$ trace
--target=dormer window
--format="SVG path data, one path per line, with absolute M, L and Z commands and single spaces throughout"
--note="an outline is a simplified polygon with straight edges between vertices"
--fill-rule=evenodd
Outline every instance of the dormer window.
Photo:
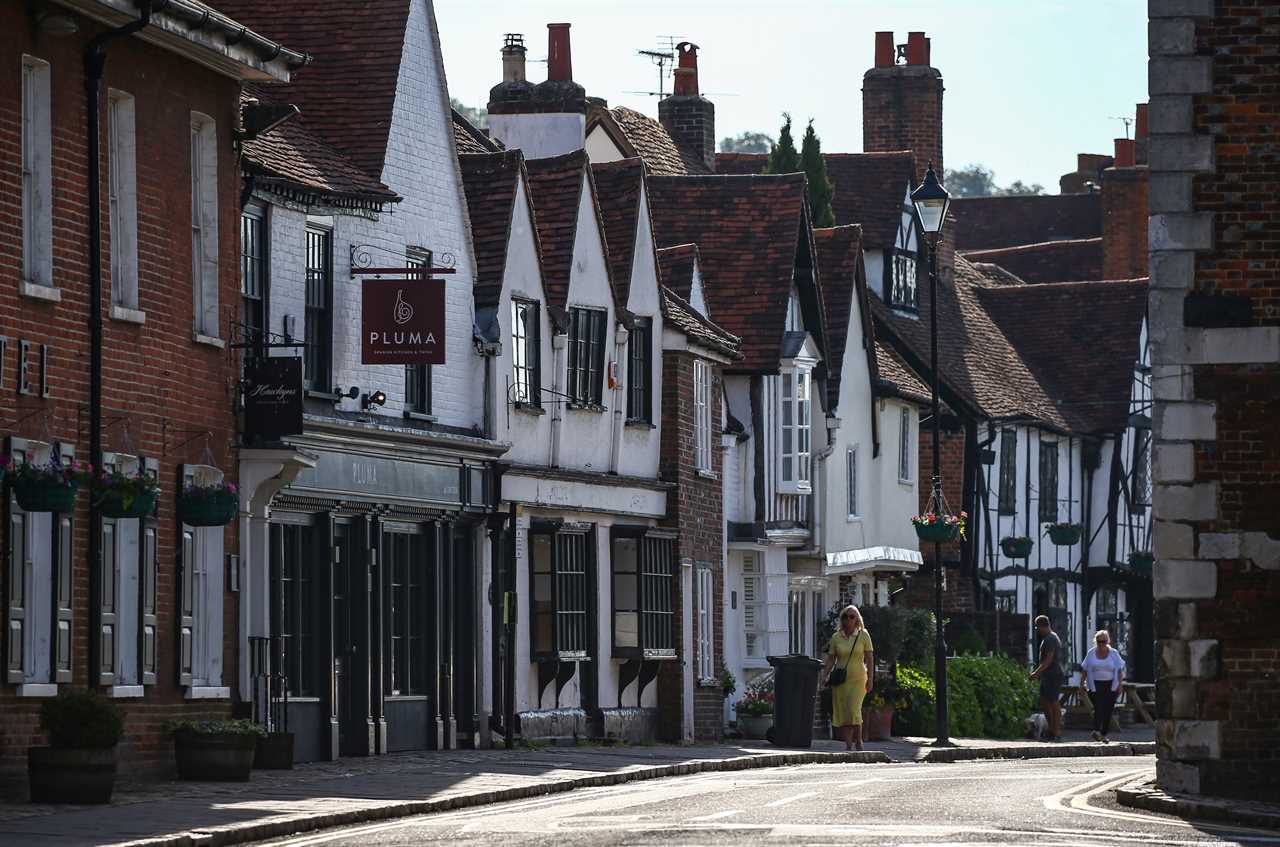
M 569 309 L 570 327 L 568 346 L 568 393 L 572 404 L 599 407 L 602 401 L 606 320 L 608 316 L 604 310 L 590 308 L 574 307 Z
M 890 305 L 896 308 L 916 310 L 918 306 L 917 293 L 917 257 L 915 253 L 902 250 L 894 250 L 891 268 Z
M 782 493 L 801 494 L 810 492 L 811 431 L 810 414 L 811 386 L 811 368 L 797 365 L 783 371 L 780 378 L 780 460 L 779 489 Z

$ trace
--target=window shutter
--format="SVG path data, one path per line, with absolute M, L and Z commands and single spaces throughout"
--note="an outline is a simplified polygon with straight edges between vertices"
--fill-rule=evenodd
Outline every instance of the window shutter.
M 178 599 L 177 661 L 178 683 L 182 686 L 191 686 L 193 677 L 194 581 L 195 553 L 195 538 L 193 529 L 182 525 L 178 577 Z
M 157 679 L 157 537 L 156 525 L 147 519 L 142 526 L 141 565 L 141 603 L 140 608 L 141 672 L 142 684 L 147 685 L 155 684 Z
M 757 655 L 758 613 L 759 578 L 756 569 L 756 558 L 754 553 L 745 553 L 743 559 L 743 613 L 746 655 L 753 657 Z
M 72 681 L 72 623 L 73 619 L 72 592 L 73 520 L 71 515 L 58 515 L 55 536 L 54 570 L 55 580 L 55 636 L 54 659 L 55 683 L 68 683 Z
M 116 558 L 116 526 L 113 520 L 103 520 L 101 527 L 101 598 L 99 610 L 99 648 L 98 685 L 112 686 L 115 681 L 118 629 L 118 583 L 119 576 Z
M 10 500 L 10 541 L 8 601 L 7 616 L 7 681 L 16 684 L 23 683 L 26 674 L 25 661 L 26 613 L 25 605 L 26 589 L 26 580 L 32 566 L 27 555 L 26 542 L 27 516 L 16 507 L 16 501 Z

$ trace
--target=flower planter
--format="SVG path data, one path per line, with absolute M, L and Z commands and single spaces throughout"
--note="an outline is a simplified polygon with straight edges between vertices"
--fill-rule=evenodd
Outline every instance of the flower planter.
M 225 526 L 235 518 L 238 510 L 238 497 L 234 492 L 220 491 L 207 494 L 184 494 L 179 496 L 177 506 L 180 523 L 194 527 L 202 527 Z
M 890 707 L 864 709 L 863 720 L 863 740 L 874 741 L 888 740 L 892 734 L 892 724 L 894 713 L 894 709 Z
M 118 519 L 142 518 L 154 513 L 158 495 L 154 492 L 133 496 L 129 499 L 122 493 L 115 491 L 108 491 L 103 494 L 99 507 L 100 512 L 104 517 Z
M 259 736 L 247 733 L 204 733 L 185 731 L 174 734 L 176 762 L 179 778 L 186 780 L 215 781 L 248 781 L 253 765 Z
M 1006 537 L 1000 541 L 1001 549 L 1005 556 L 1012 559 L 1025 559 L 1029 556 L 1033 548 L 1033 543 L 1030 538 L 1024 537 Z
M 773 715 L 749 716 L 739 715 L 737 719 L 738 728 L 746 739 L 765 739 L 768 732 L 773 726 Z
M 294 757 L 294 734 L 287 732 L 273 732 L 257 739 L 256 748 L 253 764 L 253 769 L 292 769 Z
M 64 513 L 74 511 L 76 497 L 79 486 L 78 482 L 63 483 L 59 482 L 15 479 L 12 484 L 13 493 L 20 508 L 27 512 L 57 512 Z
M 1154 560 L 1154 555 L 1150 552 L 1136 552 L 1130 554 L 1128 562 L 1131 570 L 1135 575 L 1146 576 L 1150 576 L 1152 572 Z
M 1077 525 L 1054 525 L 1049 527 L 1048 534 L 1053 544 L 1060 546 L 1070 546 L 1078 543 L 1081 537 L 1082 531 L 1081 527 Z
M 959 524 L 948 524 L 941 521 L 929 524 L 915 524 L 915 529 L 919 539 L 928 542 L 947 542 L 955 540 L 959 534 Z
M 114 747 L 103 749 L 60 749 L 48 747 L 28 748 L 28 770 L 31 801 L 38 803 L 104 804 L 110 802 L 116 774 L 116 756 Z

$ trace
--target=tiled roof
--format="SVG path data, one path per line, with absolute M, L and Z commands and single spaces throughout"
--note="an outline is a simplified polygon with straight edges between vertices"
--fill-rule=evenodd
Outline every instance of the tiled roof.
M 650 168 L 650 174 L 662 175 L 707 174 L 709 169 L 697 153 L 679 145 L 660 122 L 640 112 L 624 107 L 616 107 L 608 110 L 599 110 L 594 118 L 611 125 L 609 129 L 621 134 L 631 149 L 623 151 L 626 156 L 640 156 Z
M 698 313 L 686 300 L 664 285 L 661 289 L 663 314 L 670 327 L 684 333 L 690 341 L 718 352 L 732 359 L 739 358 L 740 339 Z
M 1010 341 L 982 305 L 978 292 L 992 285 L 967 259 L 957 254 L 953 281 L 938 284 L 939 370 L 946 402 L 953 407 L 965 406 L 981 417 L 995 419 L 1030 418 L 1064 431 L 1068 424 Z M 909 315 L 887 308 L 877 296 L 870 297 L 878 336 L 894 346 L 911 367 L 923 376 L 929 374 L 931 297 L 921 295 L 918 315 Z
M 573 261 L 574 247 L 578 229 L 578 216 L 584 179 L 590 192 L 593 184 L 585 150 L 578 150 L 559 156 L 527 160 L 525 164 L 536 228 L 541 248 L 544 289 L 550 306 L 566 308 Z M 605 253 L 606 269 L 609 265 L 607 238 L 594 196 L 590 205 L 594 208 Z
M 962 251 L 991 249 L 1038 243 L 1053 240 L 1090 239 L 1102 236 L 1102 206 L 1100 192 L 1078 194 L 965 197 L 953 199 L 950 209 L 956 220 L 954 235 L 956 248 Z
M 1139 356 L 1140 331 L 1146 310 L 1147 280 L 1051 283 L 1025 286 L 984 288 L 978 292 L 978 298 L 1053 399 L 1072 431 L 1097 433 L 1120 432 L 1126 427 L 1134 368 Z
M 259 0 L 215 0 L 218 8 L 253 29 L 312 55 L 312 63 L 292 76 L 287 99 L 299 106 L 310 128 L 344 153 L 364 171 L 381 178 L 404 44 L 410 0 L 309 0 L 305 2 L 263 2 Z
M 862 225 L 864 246 L 868 249 L 883 249 L 894 244 L 901 221 L 903 201 L 914 174 L 914 160 L 911 151 L 864 153 L 824 153 L 828 176 L 833 186 L 832 206 L 836 225 L 857 224 Z M 740 174 L 762 174 L 769 157 L 765 154 L 717 153 L 715 162 L 717 173 Z
M 480 154 L 500 151 L 506 148 L 501 142 L 493 138 L 469 122 L 465 117 L 455 110 L 451 109 L 454 136 L 456 149 L 459 154 L 468 153 Z
M 1024 285 L 1028 283 L 1004 267 L 988 262 L 972 262 L 973 267 L 982 275 L 982 284 L 990 286 L 1001 285 Z
M 874 352 L 869 343 L 873 338 L 866 298 L 867 292 L 862 262 L 861 228 L 854 224 L 829 228 L 815 228 L 813 232 L 817 253 L 825 310 L 829 358 L 827 365 L 828 410 L 838 406 L 841 372 L 847 346 L 851 343 L 861 344 L 868 357 L 869 372 L 875 374 Z M 850 329 L 850 315 L 855 303 L 860 304 L 861 327 Z M 850 340 L 850 333 L 858 334 Z
M 896 350 L 882 341 L 876 340 L 874 346 L 880 380 L 893 384 L 892 394 L 917 403 L 926 404 L 931 403 L 931 390 L 923 378 L 910 367 Z
M 684 300 L 689 301 L 692 296 L 692 291 L 694 272 L 700 261 L 697 244 L 681 244 L 657 249 L 657 254 L 661 280 L 664 286 L 669 288 Z
M 326 202 L 335 205 L 380 208 L 385 204 L 400 201 L 399 197 L 377 179 L 369 175 L 312 131 L 304 116 L 298 115 L 270 131 L 244 141 L 242 169 L 253 176 L 256 185 L 300 200 Z M 240 96 L 242 104 L 253 96 L 265 103 L 270 100 L 271 90 L 248 85 Z
M 651 176 L 648 182 L 654 227 L 661 246 L 697 243 L 704 275 L 704 291 L 711 315 L 724 328 L 743 339 L 743 359 L 735 367 L 743 372 L 777 372 L 788 302 L 794 279 L 802 228 L 807 223 L 804 177 L 800 174 L 779 176 Z M 817 291 L 801 291 L 810 301 L 811 314 L 822 314 Z
M 605 228 L 605 235 L 609 250 L 609 260 L 612 277 L 619 304 L 625 305 L 628 301 L 639 221 L 639 212 L 644 183 L 644 163 L 638 157 L 602 164 L 592 164 L 592 174 L 596 187 L 598 203 Z
M 514 208 L 519 182 L 523 174 L 523 159 L 519 150 L 477 154 L 463 154 L 459 156 L 476 258 L 476 279 L 473 293 L 477 306 L 494 306 L 499 301 L 503 284 L 513 215 L 522 211 Z
M 1051 241 L 998 249 L 966 251 L 965 256 L 973 262 L 998 265 L 1028 283 L 1046 283 L 1102 279 L 1103 257 L 1102 238 Z

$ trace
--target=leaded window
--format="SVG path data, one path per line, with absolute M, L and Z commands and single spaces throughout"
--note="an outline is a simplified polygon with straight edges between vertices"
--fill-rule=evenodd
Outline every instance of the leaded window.
M 895 250 L 892 259 L 892 283 L 890 299 L 890 305 L 895 307 L 913 310 L 917 308 L 917 256 L 913 253 L 899 250 Z
M 628 365 L 627 388 L 628 394 L 627 417 L 629 421 L 652 423 L 652 324 L 649 318 L 636 318 L 628 339 Z
M 540 341 L 539 304 L 532 301 L 513 299 L 511 303 L 512 329 L 512 398 L 514 402 L 535 406 L 541 406 Z
M 587 656 L 589 648 L 590 600 L 595 599 L 591 587 L 595 573 L 595 539 L 593 527 L 575 527 L 569 528 L 535 528 L 530 531 L 529 540 L 531 567 L 531 636 L 532 652 L 535 657 L 581 658 Z
M 1016 455 L 1017 439 L 1016 430 L 1012 428 L 1006 428 L 1001 431 L 1000 440 L 1000 453 L 998 503 L 998 513 L 1002 515 L 1012 515 L 1016 513 Z
M 1151 505 L 1151 430 L 1147 428 L 1136 428 L 1133 433 L 1134 452 L 1132 470 L 1132 493 L 1134 505 L 1139 506 Z
M 304 384 L 307 389 L 327 393 L 333 390 L 332 368 L 332 230 L 309 225 L 306 230 L 306 279 Z
M 784 493 L 807 493 L 810 485 L 811 432 L 810 423 L 811 374 L 807 369 L 797 368 L 782 373 L 780 379 L 780 432 L 781 482 Z
M 264 338 L 263 334 L 267 327 L 267 294 L 268 280 L 267 239 L 268 235 L 264 208 L 251 204 L 241 213 L 241 317 L 246 342 L 258 344 Z
M 1039 521 L 1044 522 L 1058 522 L 1058 446 L 1056 442 L 1040 441 L 1039 493 Z
M 604 310 L 578 307 L 569 308 L 570 324 L 568 347 L 568 392 L 571 402 L 583 405 L 600 406 L 602 402 L 606 320 L 608 315 Z
M 904 406 L 900 411 L 900 433 L 898 459 L 898 481 L 908 483 L 912 481 L 912 454 L 913 450 L 912 423 L 912 410 Z
M 673 581 L 675 573 L 675 541 L 672 535 L 641 529 L 614 528 L 613 532 L 611 561 L 613 618 L 613 647 L 615 655 L 659 658 L 675 656 L 673 620 Z

